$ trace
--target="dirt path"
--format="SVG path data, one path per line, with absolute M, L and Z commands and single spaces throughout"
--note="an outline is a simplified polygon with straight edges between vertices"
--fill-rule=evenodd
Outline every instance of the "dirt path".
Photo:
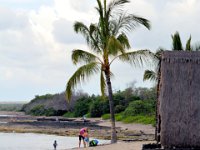
M 130 130 L 140 132 L 147 134 L 154 134 L 155 132 L 155 128 L 151 125 L 135 124 L 136 123 L 127 124 L 120 122 L 116 122 L 116 127 L 119 127 L 123 130 Z M 98 124 L 98 125 L 103 126 L 105 126 L 110 127 L 110 123 L 111 124 L 109 120 L 104 120 L 106 121 L 103 121 L 99 123 Z

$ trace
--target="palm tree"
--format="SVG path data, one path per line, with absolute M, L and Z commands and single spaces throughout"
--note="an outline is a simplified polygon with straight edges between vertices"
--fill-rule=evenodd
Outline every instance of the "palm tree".
M 106 88 L 108 96 L 110 109 L 111 123 L 111 143 L 117 142 L 117 138 L 115 124 L 114 108 L 113 99 L 113 95 L 111 81 L 111 77 L 112 73 L 110 67 L 113 62 L 118 59 L 122 61 L 128 62 L 134 65 L 142 65 L 143 61 L 150 52 L 148 50 L 132 51 L 127 51 L 130 47 L 129 41 L 126 33 L 132 31 L 136 26 L 142 25 L 149 29 L 150 29 L 149 21 L 145 19 L 132 14 L 124 13 L 122 7 L 126 4 L 130 2 L 129 0 L 114 0 L 107 4 L 106 0 L 102 3 L 101 0 L 97 0 L 98 5 L 96 9 L 99 15 L 99 19 L 98 23 L 93 23 L 88 27 L 81 22 L 75 22 L 74 27 L 75 32 L 82 34 L 85 38 L 92 52 L 82 50 L 78 49 L 73 50 L 72 55 L 72 60 L 75 65 L 79 63 L 84 63 L 71 77 L 68 81 L 66 88 L 66 93 L 69 100 L 73 92 L 72 91 L 79 82 L 83 81 L 96 73 L 100 72 L 100 84 L 102 96 L 106 96 Z

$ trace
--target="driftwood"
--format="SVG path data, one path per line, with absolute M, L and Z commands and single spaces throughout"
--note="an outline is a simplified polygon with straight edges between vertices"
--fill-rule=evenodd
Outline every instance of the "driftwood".
M 162 146 L 167 147 L 200 147 L 200 52 L 192 52 L 174 51 L 172 52 L 163 52 L 162 56 L 161 65 L 160 91 L 159 96 L 160 105 L 159 112 L 161 116 L 161 142 Z

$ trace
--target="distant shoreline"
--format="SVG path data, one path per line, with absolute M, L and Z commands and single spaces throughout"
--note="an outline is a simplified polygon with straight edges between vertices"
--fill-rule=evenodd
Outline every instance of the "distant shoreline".
M 58 118 L 61 120 L 65 120 L 68 118 L 60 117 L 41 117 L 43 116 L 38 117 L 25 115 L 21 112 L 0 112 L 0 115 L 4 115 L 6 114 L 10 115 L 14 115 L 14 117 L 0 117 L 0 122 L 7 122 L 6 124 L 4 123 L 0 124 L 0 132 L 8 132 L 29 133 L 38 133 L 51 134 L 65 136 L 78 136 L 79 130 L 83 127 L 87 126 L 89 129 L 90 136 L 96 138 L 109 140 L 111 135 L 110 130 L 110 124 L 108 120 L 102 120 L 99 118 L 89 118 L 85 123 L 81 118 L 69 119 L 69 121 L 50 121 L 53 120 L 57 120 L 54 118 Z M 118 136 L 119 140 L 132 141 L 154 140 L 154 128 L 149 125 L 138 125 L 140 124 L 132 125 L 124 124 L 119 122 L 117 127 Z

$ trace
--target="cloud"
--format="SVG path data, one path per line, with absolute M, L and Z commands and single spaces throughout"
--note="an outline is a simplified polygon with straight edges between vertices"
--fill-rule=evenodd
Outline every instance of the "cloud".
M 12 29 L 16 30 L 18 29 L 22 29 L 26 27 L 27 27 L 28 23 L 28 19 L 27 16 L 24 15 L 20 13 L 17 13 L 17 14 L 9 9 L 3 8 L 0 7 L 0 30 Z
M 52 0 L 43 0 L 39 1 L 35 0 L 0 0 L 1 6 L 1 7 L 10 8 L 18 10 L 23 10 L 38 9 L 42 6 L 40 5 L 45 5 L 52 6 L 54 1 Z
M 60 20 L 56 20 L 53 24 L 53 28 L 54 26 L 53 32 L 52 32 L 56 41 L 59 42 L 64 43 L 62 44 L 83 43 L 85 41 L 81 36 L 75 33 L 75 31 L 73 31 L 73 23 L 69 21 L 68 21 L 65 19 L 58 19 Z
M 1 95 L 0 100 L 28 100 L 38 94 L 55 93 L 64 91 L 66 83 L 70 76 L 74 73 L 78 66 L 74 66 L 71 61 L 71 51 L 76 48 L 83 49 L 89 49 L 81 35 L 77 35 L 73 30 L 73 22 L 80 21 L 87 25 L 92 22 L 98 22 L 97 12 L 94 7 L 97 5 L 95 0 L 46 0 L 42 1 L 28 0 L 0 0 L 1 3 L 0 12 L 0 84 L 5 86 L 0 86 Z M 171 36 L 175 31 L 179 31 L 184 43 L 191 33 L 193 42 L 198 41 L 200 33 L 198 29 L 200 17 L 200 2 L 196 0 L 171 0 L 165 1 L 151 0 L 133 0 L 127 7 L 127 11 L 151 20 L 152 29 L 149 31 L 143 27 L 136 28 L 132 33 L 129 33 L 132 49 L 150 49 L 154 51 L 161 46 L 167 49 L 171 49 Z M 137 86 L 149 86 L 153 84 L 142 81 L 143 70 L 135 69 L 126 64 L 115 62 L 117 63 L 113 63 L 112 70 L 115 75 L 112 84 L 114 89 L 121 89 L 126 88 L 127 83 L 137 80 Z M 77 86 L 90 93 L 100 93 L 99 86 L 99 76 L 97 75 L 84 84 Z

